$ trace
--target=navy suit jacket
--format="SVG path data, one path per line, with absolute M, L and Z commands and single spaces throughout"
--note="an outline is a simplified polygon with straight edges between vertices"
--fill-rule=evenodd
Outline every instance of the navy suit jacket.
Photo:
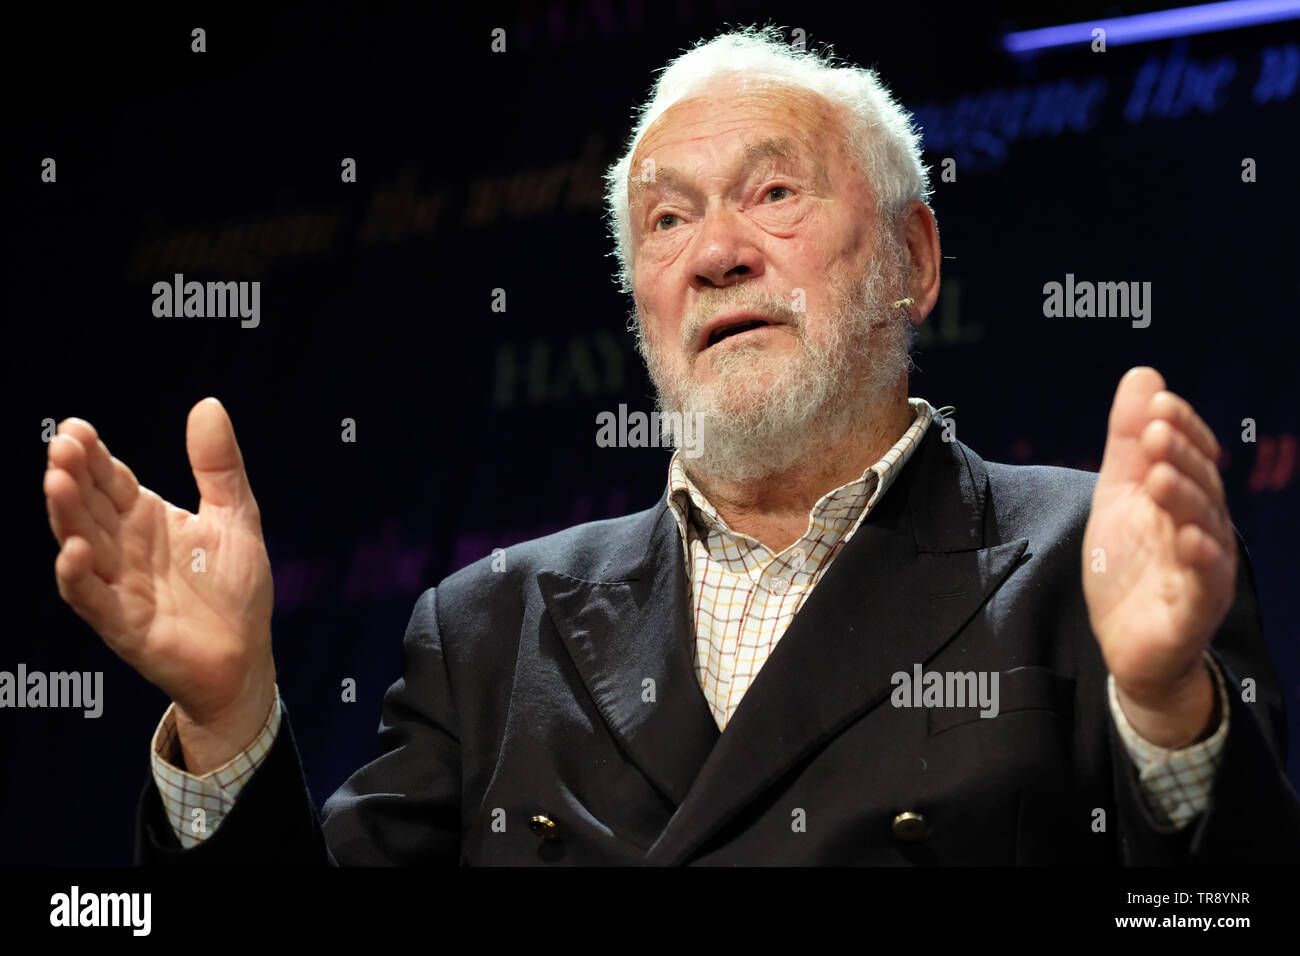
M 379 733 L 384 755 L 356 772 L 326 803 L 319 823 L 307 790 L 287 711 L 275 745 L 216 832 L 196 848 L 181 850 L 151 779 L 143 791 L 137 819 L 137 861 L 146 864 L 796 864 L 1294 864 L 1300 860 L 1300 803 L 1284 773 L 1285 731 L 1281 691 L 1264 647 L 1249 557 L 1242 546 L 1236 600 L 1210 648 L 1230 688 L 1230 728 L 1209 807 L 1180 832 L 1151 815 L 1109 712 L 1104 664 L 1089 624 L 1082 588 L 1081 543 L 1096 475 L 1071 469 L 993 464 L 931 427 L 914 457 L 816 585 L 720 734 L 695 677 L 693 632 L 680 532 L 664 501 L 631 516 L 586 524 L 507 549 L 503 571 L 489 557 L 454 574 L 418 598 L 405 638 L 406 670 L 385 696 Z M 1000 713 L 981 719 L 978 709 L 895 708 L 891 675 L 920 663 L 926 671 L 998 671 Z M 1242 701 L 1241 679 L 1255 679 L 1256 701 Z M 893 823 L 904 812 L 923 818 L 911 831 Z M 543 833 L 529 823 L 541 814 L 552 822 Z

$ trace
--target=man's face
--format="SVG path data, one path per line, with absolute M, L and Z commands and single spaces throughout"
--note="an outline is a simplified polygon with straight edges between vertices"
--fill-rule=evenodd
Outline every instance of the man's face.
M 633 287 L 643 340 L 640 344 L 663 408 L 704 414 L 701 470 L 740 481 L 776 471 L 871 407 L 906 369 L 906 319 L 887 305 L 899 290 L 900 249 L 878 220 L 874 194 L 850 149 L 836 109 L 815 94 L 787 87 L 768 86 L 745 90 L 731 80 L 673 105 L 647 130 L 632 159 L 629 186 Z

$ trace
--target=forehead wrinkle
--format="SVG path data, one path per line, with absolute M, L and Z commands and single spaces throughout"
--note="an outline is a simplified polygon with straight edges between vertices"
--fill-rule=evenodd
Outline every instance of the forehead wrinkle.
M 743 144 L 739 172 L 743 175 L 762 162 L 773 159 L 779 159 L 801 168 L 806 165 L 799 146 L 795 140 L 789 137 L 766 137 L 756 142 L 751 142 Z M 632 179 L 629 183 L 629 193 L 633 203 L 644 193 L 661 187 L 684 193 L 691 191 L 684 176 L 672 167 L 661 166 L 655 169 L 655 182 L 648 183 L 638 179 Z M 820 188 L 829 188 L 829 179 L 825 159 L 817 155 L 814 159 L 814 176 Z

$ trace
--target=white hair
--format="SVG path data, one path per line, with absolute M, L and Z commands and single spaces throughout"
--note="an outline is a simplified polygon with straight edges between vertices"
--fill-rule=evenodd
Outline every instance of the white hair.
M 896 101 L 874 71 L 838 61 L 828 49 L 815 53 L 791 47 L 777 26 L 742 28 L 700 43 L 665 66 L 652 90 L 650 100 L 639 108 L 626 152 L 605 174 L 607 219 L 619 266 L 616 277 L 623 292 L 631 292 L 631 229 L 628 217 L 628 177 L 633 153 L 647 129 L 675 102 L 728 74 L 740 73 L 758 82 L 792 86 L 810 91 L 845 110 L 849 144 L 877 198 L 877 210 L 883 219 L 899 218 L 910 200 L 928 202 L 931 192 L 928 169 L 921 161 L 921 137 L 910 113 Z

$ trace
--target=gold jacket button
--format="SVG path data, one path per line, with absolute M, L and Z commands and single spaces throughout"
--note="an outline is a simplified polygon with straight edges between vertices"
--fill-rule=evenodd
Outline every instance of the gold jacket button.
M 910 812 L 903 812 L 894 817 L 892 824 L 892 832 L 896 838 L 906 841 L 919 841 L 925 839 L 929 832 L 929 826 L 924 816 L 918 813 Z
M 530 829 L 544 842 L 552 842 L 560 838 L 558 825 L 545 814 L 539 814 L 532 817 L 529 822 Z

